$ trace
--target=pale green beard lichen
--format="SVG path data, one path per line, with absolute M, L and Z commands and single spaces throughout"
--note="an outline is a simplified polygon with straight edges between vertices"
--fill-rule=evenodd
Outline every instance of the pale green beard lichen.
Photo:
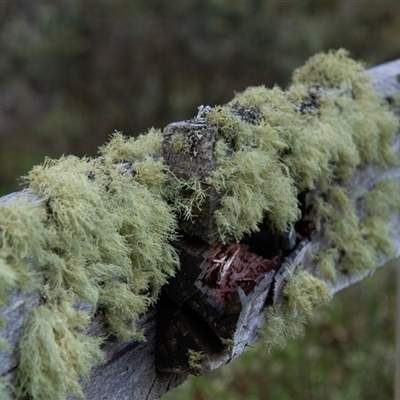
M 175 213 L 182 219 L 187 219 L 191 220 L 196 216 L 196 212 L 201 209 L 207 195 L 206 190 L 202 185 L 200 180 L 196 178 L 192 178 L 188 180 L 179 179 L 171 174 L 170 178 L 164 188 L 163 196 L 172 207 Z
M 267 320 L 262 329 L 262 340 L 269 352 L 272 348 L 283 348 L 286 346 L 287 340 L 303 336 L 306 319 L 304 315 L 297 315 L 295 318 L 289 313 L 280 307 L 274 306 L 276 307 L 268 308 Z
M 12 388 L 10 383 L 3 377 L 0 377 L 0 400 L 12 400 L 9 393 L 13 392 L 12 391 Z
M 186 137 L 182 134 L 180 133 L 176 133 L 178 134 L 173 135 L 172 140 L 171 138 L 173 148 L 177 151 L 186 152 L 184 153 L 189 153 L 190 149 L 190 146 L 188 142 Z
M 110 147 L 102 147 L 103 158 L 93 159 L 68 156 L 55 161 L 47 159 L 43 165 L 35 167 L 26 178 L 29 186 L 42 200 L 32 204 L 25 200 L 17 200 L 0 207 L 0 220 L 1 304 L 5 303 L 5 295 L 14 289 L 38 289 L 42 302 L 29 316 L 19 343 L 21 357 L 17 373 L 18 391 L 37 399 L 63 399 L 68 395 L 82 396 L 78 378 L 88 374 L 92 363 L 101 361 L 100 345 L 103 339 L 87 337 L 83 332 L 97 309 L 104 314 L 109 332 L 122 339 L 144 339 L 143 333 L 136 328 L 136 320 L 157 298 L 161 287 L 174 272 L 178 264 L 178 257 L 170 242 L 175 237 L 176 221 L 171 209 L 161 196 L 164 173 L 161 163 L 147 156 L 155 150 L 155 132 L 149 134 L 150 144 L 146 149 L 146 137 L 139 138 L 137 149 L 134 140 L 122 138 L 118 133 L 110 140 Z M 115 163 L 116 159 L 131 162 L 136 174 Z M 80 302 L 88 302 L 92 311 L 79 311 L 74 307 Z M 39 273 L 43 274 L 44 280 L 40 282 Z
M 100 154 L 106 159 L 108 163 L 129 163 L 134 173 L 136 181 L 142 184 L 152 191 L 152 193 L 156 193 L 170 205 L 172 211 L 181 218 L 190 219 L 194 216 L 203 203 L 206 196 L 205 191 L 201 184 L 199 179 L 193 178 L 186 180 L 180 179 L 173 175 L 171 171 L 163 164 L 160 157 L 162 140 L 163 138 L 160 130 L 150 129 L 148 133 L 144 135 L 140 135 L 137 139 L 125 137 L 119 132 L 114 132 L 109 142 L 100 148 Z M 173 143 L 182 151 L 189 152 L 190 147 L 183 135 L 179 134 L 173 136 Z M 186 193 L 190 193 L 189 197 Z
M 140 135 L 136 138 L 131 137 L 129 138 L 125 136 L 120 132 L 116 131 L 112 136 L 109 142 L 105 145 L 100 147 L 99 152 L 112 163 L 132 161 L 139 161 L 144 159 L 149 156 L 153 156 L 161 151 L 162 135 L 161 131 L 157 129 L 152 128 L 145 134 Z
M 198 373 L 201 369 L 202 367 L 202 363 L 205 357 L 205 353 L 200 351 L 196 351 L 192 349 L 188 349 L 187 355 L 188 357 L 188 363 L 191 370 L 192 370 L 194 374 Z
M 79 382 L 79 377 L 88 375 L 94 361 L 100 362 L 104 359 L 99 347 L 103 339 L 87 337 L 82 331 L 88 326 L 91 317 L 86 313 L 75 310 L 73 303 L 63 298 L 61 305 L 41 305 L 34 310 L 28 319 L 24 334 L 21 339 L 19 345 L 21 356 L 18 369 L 18 375 L 20 391 L 18 395 L 23 396 L 29 394 L 33 399 L 42 400 L 52 399 L 57 400 L 65 399 L 69 395 L 84 397 Z
M 139 295 L 133 302 L 142 303 L 141 308 L 155 300 L 159 290 L 165 279 L 173 273 L 173 267 L 176 263 L 176 255 L 168 242 L 173 236 L 175 221 L 170 209 L 160 197 L 136 182 L 132 174 L 121 172 L 119 165 L 94 160 L 78 159 L 71 156 L 55 161 L 47 160 L 43 166 L 35 167 L 28 176 L 30 187 L 38 194 L 47 199 L 47 206 L 51 214 L 49 228 L 57 232 L 57 240 L 53 245 L 61 256 L 66 255 L 68 267 L 59 266 L 51 282 L 56 287 L 66 282 L 71 290 L 88 301 L 96 302 L 103 297 L 113 310 L 114 317 L 116 310 L 129 306 L 115 297 L 115 285 L 121 286 L 120 296 L 123 297 L 125 285 L 127 290 L 132 290 Z M 120 326 L 114 328 L 120 331 L 124 325 L 120 320 Z M 103 286 L 99 287 L 99 280 Z
M 49 258 L 48 254 L 45 249 L 52 237 L 51 233 L 43 229 L 43 224 L 47 218 L 46 211 L 39 202 L 32 203 L 25 198 L 18 198 L 13 201 L 5 204 L 0 207 L 0 306 L 4 305 L 6 301 L 6 296 L 11 290 L 16 289 L 24 291 L 31 288 L 31 286 L 37 284 L 33 275 L 26 266 L 30 263 L 45 264 Z
M 396 158 L 392 148 L 392 141 L 398 127 L 398 120 L 388 109 L 380 97 L 371 87 L 362 65 L 348 58 L 346 50 L 315 55 L 305 65 L 294 72 L 293 83 L 286 92 L 278 88 L 252 87 L 237 95 L 228 105 L 214 108 L 206 117 L 208 122 L 217 127 L 222 137 L 216 145 L 214 153 L 218 166 L 208 182 L 214 185 L 221 197 L 221 206 L 214 215 L 222 238 L 229 234 L 239 240 L 244 233 L 257 230 L 257 225 L 265 218 L 272 228 L 283 231 L 296 222 L 300 215 L 296 198 L 299 193 L 317 188 L 325 192 L 334 180 L 345 184 L 353 176 L 355 168 L 370 162 L 382 167 L 396 163 Z M 241 108 L 253 111 L 259 117 L 248 122 L 239 112 Z
M 338 248 L 331 248 L 327 250 L 318 254 L 317 258 L 319 267 L 319 271 L 323 280 L 333 282 L 336 280 L 337 275 L 337 271 L 336 267 L 340 254 Z
M 329 301 L 331 296 L 328 282 L 334 282 L 338 272 L 356 275 L 374 271 L 379 262 L 379 256 L 392 256 L 393 250 L 388 228 L 389 219 L 392 212 L 400 209 L 400 189 L 397 181 L 392 179 L 384 179 L 376 184 L 374 188 L 362 197 L 364 218 L 357 216 L 353 201 L 344 188 L 334 185 L 327 191 L 325 200 L 318 194 L 314 199 L 315 215 L 318 220 L 318 229 L 322 229 L 323 235 L 331 240 L 331 247 L 315 256 L 319 266 L 315 272 L 318 278 L 304 271 L 299 266 L 296 272 L 287 279 L 283 293 L 286 300 L 280 307 L 266 308 L 266 314 L 267 322 L 263 329 L 263 339 L 268 349 L 275 347 L 284 347 L 287 339 L 303 335 L 306 317 L 310 315 L 314 308 Z
M 8 294 L 13 290 L 38 291 L 41 303 L 29 316 L 19 344 L 21 358 L 17 373 L 18 392 L 39 399 L 64 399 L 68 395 L 82 396 L 79 379 L 88 375 L 92 363 L 101 361 L 100 338 L 89 338 L 83 333 L 96 311 L 104 314 L 109 333 L 123 339 L 143 339 L 143 333 L 136 328 L 137 317 L 155 302 L 162 286 L 178 267 L 178 256 L 170 244 L 177 231 L 176 217 L 191 218 L 203 204 L 207 196 L 207 188 L 213 186 L 221 198 L 214 216 L 221 240 L 231 235 L 238 240 L 246 233 L 256 231 L 260 222 L 266 221 L 273 230 L 284 231 L 301 219 L 298 195 L 307 191 L 312 197 L 312 215 L 315 229 L 330 241 L 331 248 L 315 256 L 319 263 L 315 277 L 300 269 L 288 278 L 284 291 L 286 303 L 267 310 L 267 324 L 264 330 L 269 346 L 283 344 L 286 338 L 302 333 L 304 320 L 314 307 L 330 300 L 329 286 L 321 280 L 334 281 L 338 272 L 361 273 L 375 268 L 381 255 L 391 254 L 391 245 L 386 224 L 392 210 L 400 207 L 400 189 L 392 182 L 382 181 L 359 201 L 364 205 L 364 214 L 357 215 L 352 194 L 339 185 L 349 182 L 357 167 L 370 163 L 382 168 L 396 162 L 391 142 L 398 128 L 398 121 L 370 86 L 362 65 L 348 58 L 344 49 L 315 56 L 294 73 L 293 83 L 286 92 L 278 88 L 252 87 L 237 95 L 228 105 L 215 108 L 204 118 L 217 129 L 219 137 L 214 149 L 217 167 L 207 181 L 177 179 L 161 161 L 162 133 L 154 128 L 136 139 L 128 138 L 117 132 L 101 150 L 99 159 L 63 157 L 59 160 L 48 160 L 31 171 L 26 179 L 29 187 L 40 199 L 33 202 L 21 198 L 0 205 L 0 306 L 6 303 Z M 201 369 L 202 353 L 188 350 L 188 362 L 194 371 Z M 192 150 L 184 138 L 178 136 L 172 145 L 184 152 Z
M 290 275 L 287 279 L 283 293 L 286 299 L 284 304 L 269 309 L 266 316 L 267 320 L 262 332 L 263 340 L 269 350 L 273 347 L 283 348 L 287 340 L 304 334 L 304 326 L 307 316 L 311 315 L 316 306 L 323 305 L 330 301 L 332 297 L 331 290 L 328 284 L 317 278 L 305 271 L 299 266 L 296 272 Z
M 246 233 L 259 230 L 257 226 L 265 216 L 273 229 L 284 231 L 299 218 L 299 211 L 297 205 L 296 191 L 287 170 L 280 166 L 276 155 L 254 148 L 245 150 L 235 152 L 232 156 L 219 160 L 218 167 L 212 177 L 212 183 L 217 190 L 222 195 L 220 208 L 214 214 L 219 231 L 222 238 L 227 235 L 231 235 L 239 239 Z
M 315 307 L 319 305 L 324 304 L 330 301 L 332 297 L 331 291 L 329 285 L 307 272 L 303 270 L 301 266 L 299 266 L 296 271 L 296 272 L 289 276 L 286 282 L 283 294 L 286 296 L 289 309 L 294 313 L 302 314 L 307 316 L 311 315 Z

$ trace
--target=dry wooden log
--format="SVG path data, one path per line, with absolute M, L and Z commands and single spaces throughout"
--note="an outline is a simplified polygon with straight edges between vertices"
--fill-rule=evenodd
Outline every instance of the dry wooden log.
M 185 231 L 197 235 L 201 240 L 185 234 L 174 244 L 180 251 L 181 269 L 177 276 L 164 289 L 158 304 L 139 319 L 138 325 L 145 332 L 146 342 L 124 341 L 111 337 L 104 344 L 106 363 L 94 366 L 89 381 L 83 383 L 86 399 L 154 399 L 183 382 L 193 373 L 202 374 L 227 363 L 242 353 L 249 346 L 259 340 L 259 330 L 265 321 L 264 304 L 279 304 L 282 300 L 282 288 L 285 277 L 301 263 L 303 267 L 312 271 L 315 263 L 308 255 L 313 250 L 326 248 L 327 242 L 318 234 L 305 231 L 297 237 L 295 246 L 283 246 L 277 242 L 276 253 L 263 258 L 249 250 L 256 239 L 250 237 L 244 244 L 208 244 L 215 242 L 215 225 L 210 217 L 218 200 L 215 192 L 210 191 L 208 214 L 201 215 L 193 224 L 184 224 Z M 214 167 L 215 160 L 208 154 L 217 133 L 203 122 L 200 115 L 194 121 L 171 124 L 165 129 L 164 154 L 167 163 L 176 165 L 175 174 L 186 179 L 191 176 L 206 177 Z M 35 294 L 23 297 L 18 293 L 13 293 L 10 303 L 1 313 L 9 320 L 4 335 L 11 344 L 16 343 L 28 311 L 37 305 L 38 299 Z M 400 59 L 369 70 L 373 86 L 388 99 L 400 90 Z M 188 166 L 190 154 L 177 156 L 173 151 L 168 137 L 178 129 L 193 135 L 193 152 L 201 144 L 205 150 L 197 169 L 188 174 Z M 357 171 L 350 185 L 360 194 L 370 190 L 381 178 L 390 177 L 400 180 L 400 168 L 393 168 L 382 172 L 369 166 Z M 5 353 L 0 353 L 0 374 L 13 381 L 18 359 L 17 351 L 13 350 Z M 395 256 L 400 256 L 400 232 L 398 215 L 393 215 L 390 225 L 391 238 L 397 252 Z M 339 275 L 332 292 L 338 291 L 360 280 L 362 276 Z M 195 372 L 187 362 L 187 349 L 203 352 L 204 356 Z M 95 318 L 87 333 L 94 336 L 104 333 L 104 322 L 100 314 Z M 27 190 L 1 198 L 0 204 L 11 201 L 20 196 L 26 196 L 35 202 L 35 195 Z M 213 290 L 224 281 L 226 286 L 232 279 L 236 279 L 235 289 L 224 292 Z M 228 262 L 236 268 L 235 276 L 229 275 L 223 268 Z M 395 151 L 400 156 L 400 135 L 396 136 Z M 246 265 L 250 275 L 241 275 L 241 264 Z M 229 307 L 221 307 L 222 302 L 229 302 Z M 258 278 L 254 280 L 253 270 L 258 272 Z M 380 259 L 381 266 L 388 260 Z M 248 110 L 250 117 L 257 117 Z

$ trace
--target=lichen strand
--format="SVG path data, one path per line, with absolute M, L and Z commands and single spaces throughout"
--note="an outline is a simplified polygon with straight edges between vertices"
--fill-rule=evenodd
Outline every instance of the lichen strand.
M 281 307 L 275 306 L 266 308 L 266 321 L 261 330 L 261 339 L 269 352 L 272 348 L 283 348 L 286 346 L 287 340 L 295 338 L 304 335 L 305 331 L 305 325 L 306 319 L 304 315 L 297 315 L 293 316 L 289 311 L 284 311 Z
M 12 289 L 37 288 L 43 302 L 29 317 L 19 343 L 21 357 L 17 373 L 20 393 L 39 399 L 57 398 L 62 400 L 68 395 L 82 396 L 78 379 L 89 372 L 91 363 L 101 361 L 99 346 L 102 340 L 87 337 L 83 332 L 96 311 L 101 311 L 105 316 L 109 333 L 121 339 L 145 339 L 136 326 L 137 319 L 157 298 L 162 285 L 173 275 L 178 265 L 178 257 L 170 242 L 175 238 L 176 220 L 171 208 L 162 198 L 163 166 L 148 156 L 154 149 L 154 139 L 146 149 L 144 137 L 138 139 L 138 150 L 133 139 L 124 139 L 117 133 L 110 141 L 111 148 L 102 147 L 103 157 L 98 159 L 66 157 L 56 160 L 47 159 L 43 165 L 35 167 L 26 178 L 29 188 L 43 199 L 35 205 L 23 199 L 0 206 L 0 300 L 3 305 Z M 113 162 L 122 159 L 136 167 L 136 173 Z M 82 302 L 90 303 L 89 311 L 77 311 L 73 306 Z M 119 154 L 116 142 L 127 148 Z
M 161 152 L 162 136 L 161 131 L 151 128 L 146 135 L 141 135 L 137 138 L 129 138 L 123 135 L 119 132 L 114 132 L 109 141 L 106 145 L 100 147 L 99 152 L 107 165 L 120 162 L 127 163 L 135 177 L 135 181 L 143 185 L 155 194 L 168 203 L 172 212 L 180 218 L 187 219 L 192 219 L 201 207 L 206 197 L 206 189 L 197 178 L 186 179 L 179 178 L 172 173 L 164 163 L 160 156 Z M 178 151 L 186 152 L 194 157 L 190 145 L 185 137 L 180 132 L 172 136 L 172 146 Z
M 337 247 L 333 247 L 325 251 L 319 253 L 317 257 L 319 269 L 319 273 L 324 281 L 333 282 L 336 280 L 337 275 L 337 271 L 336 266 L 337 266 L 340 253 Z
M 223 193 L 220 207 L 214 214 L 221 238 L 227 235 L 235 236 L 238 241 L 246 233 L 258 230 L 257 225 L 266 216 L 271 227 L 281 231 L 285 230 L 299 218 L 296 194 L 292 181 L 286 169 L 281 168 L 275 156 L 256 148 L 236 152 L 230 157 L 219 161 L 219 167 L 212 176 L 212 183 L 219 193 Z
M 0 400 L 12 400 L 11 397 L 10 393 L 12 393 L 12 389 L 13 390 L 10 383 L 9 383 L 5 377 L 0 377 Z
M 218 128 L 221 136 L 215 147 L 214 153 L 218 166 L 209 181 L 216 187 L 221 197 L 220 207 L 215 214 L 221 237 L 234 236 L 239 240 L 245 232 L 257 230 L 257 225 L 265 218 L 273 229 L 284 230 L 300 218 L 297 202 L 297 194 L 317 188 L 325 192 L 334 180 L 345 184 L 353 175 L 356 167 L 371 162 L 381 167 L 396 163 L 396 157 L 392 148 L 392 141 L 398 127 L 398 120 L 388 109 L 380 97 L 370 86 L 362 65 L 349 58 L 346 51 L 340 50 L 314 56 L 305 65 L 294 72 L 292 85 L 285 92 L 279 88 L 252 87 L 239 94 L 227 105 L 215 108 L 205 116 L 207 121 Z M 237 112 L 238 108 L 258 110 L 262 118 L 247 121 Z M 248 196 L 252 198 L 250 211 Z
M 194 177 L 187 180 L 177 178 L 173 175 L 171 175 L 164 187 L 163 196 L 173 209 L 180 219 L 193 221 L 194 218 L 200 210 L 206 199 L 207 195 L 207 187 L 205 187 L 199 179 Z
M 307 316 L 311 315 L 314 309 L 318 305 L 322 305 L 330 301 L 332 297 L 330 286 L 328 284 L 309 273 L 303 270 L 303 269 L 300 265 L 295 273 L 291 274 L 287 279 L 283 293 L 287 300 L 287 304 L 290 311 L 294 313 L 298 313 Z
M 289 175 L 289 171 L 280 163 L 278 154 L 273 146 L 262 146 L 257 141 L 261 126 L 254 126 L 241 120 L 231 107 L 229 105 L 216 108 L 207 115 L 208 122 L 219 127 L 222 136 L 216 145 L 214 154 L 217 160 L 217 168 L 211 176 L 208 182 L 214 186 L 221 197 L 220 208 L 214 213 L 221 239 L 228 235 L 233 236 L 238 240 L 246 233 L 257 230 L 257 225 L 266 216 L 272 228 L 284 230 L 299 218 L 299 213 L 297 203 L 297 193 L 292 179 Z M 230 147 L 234 151 L 225 151 Z
M 139 161 L 149 156 L 153 156 L 153 155 L 161 152 L 162 135 L 161 130 L 152 128 L 145 134 L 140 135 L 136 138 L 124 136 L 121 132 L 115 131 L 111 137 L 110 141 L 99 149 L 101 155 L 105 157 L 111 162 L 122 162 Z
M 377 255 L 389 256 L 393 255 L 393 248 L 388 227 L 392 212 L 400 208 L 400 188 L 398 182 L 394 179 L 383 179 L 375 185 L 373 189 L 362 197 L 365 215 L 361 222 L 361 229 L 366 239 L 376 251 Z
M 39 202 L 33 203 L 24 198 L 18 198 L 0 206 L 0 307 L 6 303 L 6 295 L 13 289 L 25 290 L 37 284 L 33 275 L 25 266 L 30 262 L 41 265 L 46 264 L 49 260 L 49 254 L 45 250 L 52 238 L 52 234 L 43 228 L 43 224 L 47 218 L 45 210 Z
M 350 58 L 347 51 L 343 49 L 326 53 L 319 53 L 310 58 L 304 66 L 294 71 L 293 76 L 294 83 L 305 83 L 309 86 L 317 87 L 332 88 L 355 90 L 362 92 L 365 90 L 368 79 L 364 72 L 364 65 Z
M 22 397 L 28 394 L 35 400 L 63 400 L 69 395 L 83 397 L 83 393 L 79 383 L 79 377 L 87 376 L 94 361 L 100 362 L 104 359 L 100 349 L 101 339 L 87 336 L 80 332 L 89 325 L 90 318 L 86 313 L 75 310 L 72 302 L 63 301 L 60 306 L 41 305 L 34 310 L 29 318 L 19 345 L 21 355 L 18 370 L 17 378 L 19 385 L 18 396 Z
M 262 338 L 268 350 L 274 347 L 283 348 L 286 344 L 286 340 L 304 335 L 304 327 L 307 317 L 311 315 L 315 307 L 325 304 L 332 298 L 331 290 L 328 284 L 305 271 L 299 266 L 296 271 L 287 278 L 283 293 L 285 300 L 280 306 L 276 305 L 272 307 L 266 307 L 266 322 L 262 330 Z
M 190 151 L 190 146 L 187 139 L 183 134 L 179 132 L 172 136 L 171 140 L 171 144 L 173 148 L 176 152 L 180 152 L 189 153 Z
M 336 273 L 332 266 L 337 265 L 336 270 L 346 273 L 357 274 L 362 274 L 366 271 L 373 271 L 379 263 L 379 257 L 393 255 L 393 250 L 390 235 L 388 229 L 388 223 L 392 212 L 400 208 L 400 188 L 398 182 L 394 179 L 384 179 L 376 184 L 374 188 L 361 198 L 363 214 L 357 215 L 354 203 L 349 193 L 342 187 L 333 184 L 326 193 L 324 199 L 317 193 L 314 198 L 314 216 L 317 228 L 321 230 L 322 235 L 331 240 L 331 248 L 318 254 L 321 276 L 332 281 Z
M 202 363 L 205 357 L 205 353 L 201 351 L 197 351 L 192 349 L 188 349 L 187 355 L 188 359 L 188 363 L 191 370 L 194 374 L 197 374 L 202 368 Z

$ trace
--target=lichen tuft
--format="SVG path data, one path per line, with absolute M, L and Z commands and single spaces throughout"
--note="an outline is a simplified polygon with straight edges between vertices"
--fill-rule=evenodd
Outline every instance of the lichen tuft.
M 195 374 L 199 372 L 201 370 L 203 361 L 206 356 L 204 352 L 191 349 L 188 349 L 187 355 L 188 359 L 188 363 L 190 368 Z
M 103 339 L 87 337 L 83 332 L 97 310 L 101 310 L 108 326 L 108 332 L 124 340 L 132 339 L 143 340 L 143 334 L 136 326 L 139 315 L 155 302 L 162 286 L 178 267 L 178 257 L 170 242 L 175 238 L 176 220 L 171 208 L 162 197 L 165 172 L 161 163 L 148 155 L 154 148 L 156 132 L 150 132 L 150 147 L 144 138 L 138 138 L 138 149 L 135 140 L 123 138 L 120 134 L 115 134 L 109 145 L 102 148 L 103 158 L 94 159 L 69 156 L 54 160 L 46 159 L 43 165 L 34 167 L 25 179 L 31 191 L 40 199 L 33 203 L 21 199 L 0 206 L 0 263 L 1 267 L 0 300 L 4 305 L 6 294 L 15 289 L 38 290 L 43 303 L 31 313 L 18 345 L 21 357 L 17 372 L 19 391 L 36 399 L 64 398 L 68 395 L 81 396 L 79 379 L 88 373 L 92 363 L 101 361 L 100 343 Z M 88 311 L 76 311 L 74 305 L 82 302 L 89 303 Z M 115 160 L 125 160 L 132 168 L 117 164 Z M 117 146 L 125 148 L 119 152 Z
M 37 307 L 30 315 L 19 343 L 19 347 L 21 355 L 17 372 L 17 379 L 20 389 L 17 396 L 24 396 L 28 395 L 35 400 L 45 400 L 49 399 L 62 400 L 71 395 L 83 398 L 83 393 L 79 383 L 79 378 L 88 376 L 93 361 L 99 362 L 103 360 L 103 356 L 100 350 L 101 338 L 92 338 L 87 336 L 82 332 L 87 326 L 90 320 L 86 314 L 75 310 L 72 303 L 63 300 L 62 305 L 49 307 L 45 305 Z
M 305 328 L 304 328 L 306 320 L 304 315 L 291 315 L 287 310 L 286 312 L 279 307 L 276 306 L 272 307 L 267 307 L 265 312 L 266 316 L 266 321 L 262 328 L 261 333 L 263 342 L 269 352 L 273 348 L 283 348 L 287 345 L 287 340 L 303 336 L 305 332 Z
M 311 314 L 316 306 L 325 304 L 330 301 L 332 297 L 331 290 L 328 284 L 309 273 L 303 270 L 301 266 L 299 266 L 296 271 L 287 278 L 283 294 L 287 297 L 288 306 L 293 312 L 302 314 L 308 316 Z

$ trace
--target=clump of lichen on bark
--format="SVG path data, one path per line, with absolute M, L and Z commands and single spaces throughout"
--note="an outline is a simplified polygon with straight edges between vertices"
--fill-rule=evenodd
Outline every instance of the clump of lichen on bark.
M 15 289 L 39 290 L 42 302 L 29 316 L 19 343 L 21 357 L 17 372 L 20 395 L 29 395 L 36 399 L 63 399 L 68 395 L 82 396 L 79 378 L 88 374 L 92 363 L 101 361 L 100 338 L 91 338 L 83 334 L 95 312 L 101 311 L 105 317 L 109 333 L 123 340 L 133 339 L 144 340 L 143 333 L 135 327 L 140 314 L 156 301 L 160 290 L 178 266 L 178 256 L 170 243 L 175 237 L 176 221 L 172 210 L 162 197 L 163 169 L 161 162 L 151 159 L 157 144 L 157 132 L 152 131 L 146 136 L 133 141 L 115 133 L 108 145 L 102 147 L 102 157 L 94 159 L 69 156 L 54 160 L 47 159 L 44 164 L 34 168 L 25 178 L 30 190 L 36 194 L 36 202 L 32 204 L 23 199 L 7 203 L 0 207 L 0 248 L 2 305 L 6 300 L 6 294 Z M 89 306 L 80 311 L 75 306 L 83 302 Z M 42 282 L 39 277 L 40 272 L 44 278 Z M 126 167 L 121 161 L 129 163 Z
M 353 175 L 356 168 L 370 162 L 382 167 L 395 163 L 396 158 L 392 148 L 392 141 L 398 127 L 398 121 L 380 97 L 371 87 L 362 64 L 350 59 L 346 51 L 339 50 L 317 55 L 293 73 L 293 82 L 285 92 L 279 88 L 252 87 L 239 94 L 227 105 L 215 108 L 205 116 L 207 121 L 218 129 L 221 136 L 215 147 L 214 153 L 218 165 L 210 180 L 221 197 L 220 206 L 214 215 L 222 238 L 232 236 L 240 239 L 244 233 L 256 231 L 259 223 L 265 219 L 273 230 L 285 231 L 301 217 L 297 199 L 299 194 L 317 188 L 326 193 L 333 182 L 346 183 Z M 252 111 L 258 118 L 247 118 Z
M 187 355 L 188 359 L 188 363 L 191 370 L 194 374 L 198 374 L 200 370 L 201 370 L 203 365 L 202 364 L 203 361 L 206 356 L 204 352 L 191 349 L 188 349 Z
M 294 73 L 293 84 L 285 94 L 294 103 L 296 112 L 306 123 L 303 129 L 296 119 L 292 134 L 286 128 L 282 135 L 289 138 L 290 147 L 282 155 L 282 161 L 289 169 L 299 191 L 319 190 L 312 192 L 312 220 L 317 231 L 327 239 L 331 247 L 315 255 L 318 267 L 314 278 L 301 269 L 288 277 L 284 290 L 284 304 L 280 307 L 266 308 L 267 323 L 264 329 L 264 338 L 269 348 L 274 345 L 283 346 L 286 339 L 302 333 L 302 325 L 314 307 L 329 300 L 329 287 L 325 282 L 334 282 L 338 273 L 355 275 L 373 271 L 378 266 L 380 256 L 389 256 L 394 252 L 387 227 L 391 212 L 400 208 L 400 190 L 398 182 L 393 179 L 385 179 L 379 182 L 368 192 L 359 197 L 345 188 L 356 168 L 371 164 L 380 169 L 397 164 L 393 146 L 393 139 L 399 127 L 398 118 L 390 112 L 383 100 L 371 87 L 362 65 L 350 59 L 344 49 L 339 51 L 316 55 Z M 356 201 L 363 206 L 356 210 Z
M 285 346 L 287 340 L 304 334 L 304 325 L 307 317 L 311 315 L 316 307 L 328 303 L 332 297 L 330 286 L 320 279 L 305 271 L 299 266 L 296 272 L 289 275 L 287 279 L 283 293 L 285 300 L 281 305 L 266 308 L 266 322 L 262 331 L 262 337 L 264 342 L 269 350 L 274 347 L 281 348 Z

